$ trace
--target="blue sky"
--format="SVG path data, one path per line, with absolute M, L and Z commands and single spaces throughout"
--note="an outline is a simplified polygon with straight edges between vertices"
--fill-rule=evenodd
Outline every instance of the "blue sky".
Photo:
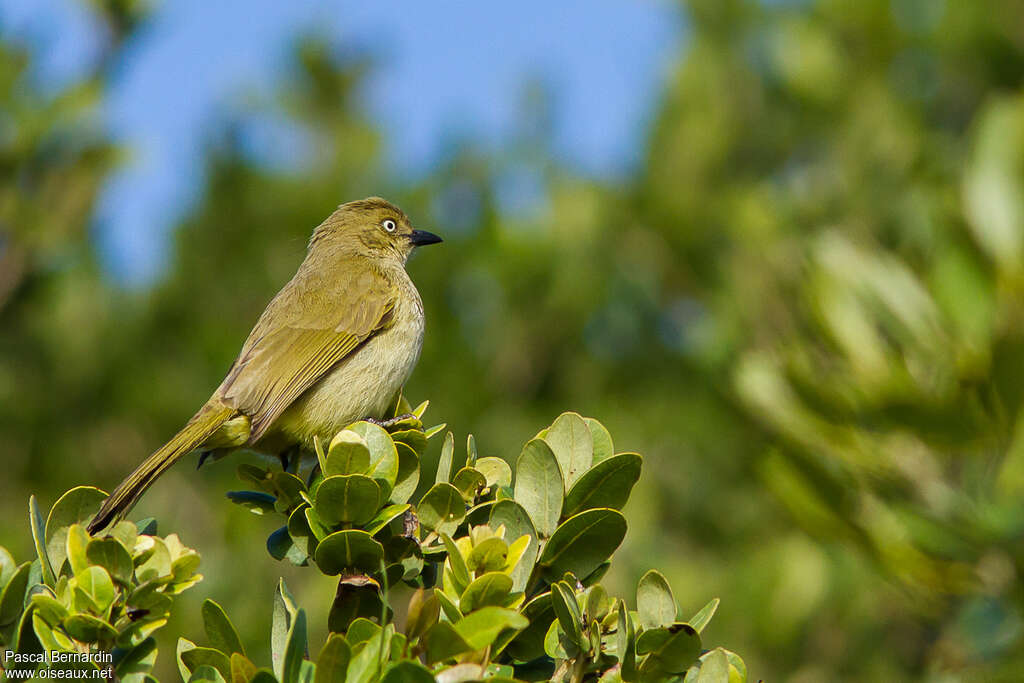
M 378 60 L 366 86 L 364 106 L 386 135 L 389 164 L 397 174 L 412 176 L 428 171 L 441 150 L 440 141 L 455 129 L 461 138 L 496 147 L 512 134 L 525 81 L 540 77 L 553 93 L 555 150 L 561 161 L 586 174 L 614 179 L 641 158 L 644 129 L 679 46 L 679 12 L 669 0 L 522 0 L 513 3 L 456 1 L 315 2 L 304 0 L 180 0 L 157 4 L 155 13 L 119 68 L 102 115 L 112 134 L 131 149 L 130 161 L 105 190 L 96 229 L 112 273 L 126 283 L 145 283 L 158 271 L 168 229 L 192 201 L 200 184 L 201 144 L 211 122 L 247 94 L 269 93 L 285 74 L 288 51 L 297 33 L 315 31 L 329 37 L 336 45 L 370 53 Z M 47 84 L 67 83 L 81 74 L 97 51 L 96 33 L 85 0 L 7 0 L 0 9 L 0 34 L 30 45 L 39 59 L 36 77 Z

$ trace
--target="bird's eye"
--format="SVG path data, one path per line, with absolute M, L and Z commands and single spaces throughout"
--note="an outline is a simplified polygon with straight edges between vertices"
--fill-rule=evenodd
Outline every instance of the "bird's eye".
M 381 224 L 384 229 L 388 232 L 394 232 L 397 226 L 395 221 L 391 219 L 385 219 Z

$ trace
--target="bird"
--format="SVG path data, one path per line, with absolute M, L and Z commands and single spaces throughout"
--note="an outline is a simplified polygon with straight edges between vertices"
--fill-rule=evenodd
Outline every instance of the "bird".
M 274 296 L 256 323 L 220 385 L 183 428 L 124 479 L 105 500 L 87 528 L 95 534 L 123 518 L 156 479 L 181 458 L 196 450 L 219 457 L 240 449 L 279 456 L 313 448 L 314 438 L 326 442 L 347 426 L 361 419 L 380 420 L 394 403 L 417 362 L 423 342 L 425 318 L 422 300 L 404 266 L 416 247 L 443 242 L 437 234 L 413 228 L 404 211 L 378 196 L 344 203 L 313 230 L 305 256 L 292 279 Z

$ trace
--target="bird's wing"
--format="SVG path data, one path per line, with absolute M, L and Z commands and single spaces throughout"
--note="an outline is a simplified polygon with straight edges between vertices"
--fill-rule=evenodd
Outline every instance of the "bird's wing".
M 250 443 L 257 441 L 274 420 L 305 391 L 368 339 L 387 327 L 391 322 L 394 300 L 382 274 L 366 268 L 333 275 L 332 279 L 296 276 L 272 301 L 251 333 L 234 365 L 218 391 L 225 401 L 249 417 L 251 421 Z

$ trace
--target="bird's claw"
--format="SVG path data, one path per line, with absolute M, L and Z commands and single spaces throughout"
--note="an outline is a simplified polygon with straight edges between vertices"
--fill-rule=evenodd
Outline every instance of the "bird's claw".
M 363 420 L 371 423 L 386 429 L 398 423 L 411 418 L 416 419 L 415 415 L 411 413 L 405 413 L 386 420 L 379 420 L 375 418 L 367 417 Z

